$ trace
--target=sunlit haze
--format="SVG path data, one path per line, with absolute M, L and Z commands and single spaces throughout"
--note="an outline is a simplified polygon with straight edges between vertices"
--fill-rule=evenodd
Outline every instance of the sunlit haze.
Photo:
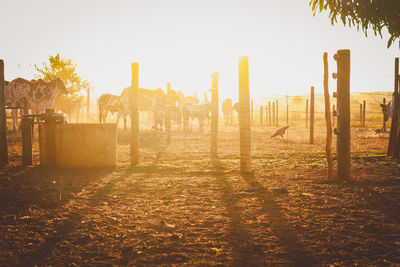
M 330 72 L 336 72 L 336 62 L 331 58 L 338 49 L 351 49 L 351 60 L 352 68 L 351 91 L 370 91 L 393 90 L 393 58 L 399 55 L 398 45 L 394 44 L 390 49 L 386 48 L 388 36 L 385 31 L 382 39 L 371 34 L 367 37 L 355 28 L 345 28 L 340 24 L 332 26 L 326 12 L 313 17 L 307 0 L 286 0 L 276 1 L 258 0 L 182 1 L 178 0 L 116 1 L 87 0 L 83 1 L 32 1 L 2 0 L 0 4 L 0 21 L 2 36 L 0 44 L 0 58 L 4 59 L 6 80 L 11 80 L 17 77 L 33 78 L 35 73 L 34 66 L 47 60 L 48 56 L 57 54 L 74 60 L 81 76 L 92 83 L 96 97 L 104 92 L 119 93 L 130 84 L 130 63 L 139 61 L 140 71 L 140 87 L 152 89 L 166 87 L 166 82 L 171 82 L 173 88 L 192 96 L 197 91 L 200 97 L 211 85 L 211 73 L 218 70 L 220 79 L 220 94 L 222 98 L 231 97 L 237 100 L 238 82 L 238 56 L 249 56 L 250 72 L 250 90 L 252 97 L 263 97 L 272 95 L 307 94 L 311 85 L 316 85 L 316 93 L 321 93 L 323 73 L 322 56 L 324 51 L 329 53 Z M 330 89 L 334 89 L 335 81 L 331 80 Z

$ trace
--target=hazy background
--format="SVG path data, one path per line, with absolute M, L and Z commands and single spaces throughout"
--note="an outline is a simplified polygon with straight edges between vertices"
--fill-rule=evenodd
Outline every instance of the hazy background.
M 313 17 L 307 0 L 281 0 L 277 1 L 259 0 L 205 0 L 199 1 L 177 0 L 128 0 L 73 0 L 65 1 L 43 0 L 30 1 L 12 0 L 0 0 L 1 17 L 0 58 L 4 59 L 6 80 L 11 80 L 17 77 L 32 78 L 35 72 L 34 65 L 46 61 L 49 55 L 59 53 L 64 57 L 71 58 L 79 65 L 78 73 L 94 85 L 94 96 L 106 92 L 119 93 L 130 84 L 130 62 L 140 62 L 140 88 L 166 88 L 166 83 L 171 82 L 173 87 L 191 96 L 196 90 L 200 97 L 211 85 L 211 73 L 218 70 L 220 74 L 220 94 L 222 98 L 230 97 L 237 98 L 238 82 L 238 57 L 244 55 L 249 56 L 251 81 L 250 88 L 252 97 L 259 97 L 288 94 L 292 95 L 309 93 L 309 86 L 316 85 L 316 93 L 321 93 L 323 73 L 322 55 L 325 50 L 329 53 L 330 72 L 336 72 L 336 62 L 331 58 L 338 49 L 351 49 L 351 60 L 352 68 L 351 91 L 393 90 L 393 58 L 400 55 L 397 42 L 390 50 L 386 48 L 387 34 L 381 39 L 371 34 L 368 38 L 354 28 L 345 28 L 341 25 L 331 26 L 327 12 Z M 329 89 L 334 90 L 335 81 L 331 80 Z

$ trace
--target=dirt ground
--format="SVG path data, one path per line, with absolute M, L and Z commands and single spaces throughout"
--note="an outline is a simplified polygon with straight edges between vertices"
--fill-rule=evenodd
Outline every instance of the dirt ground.
M 352 182 L 330 181 L 326 179 L 324 128 L 316 128 L 315 145 L 309 145 L 308 128 L 290 128 L 288 138 L 269 138 L 276 127 L 257 126 L 252 128 L 252 174 L 242 175 L 239 171 L 239 134 L 237 126 L 222 127 L 219 137 L 219 158 L 212 160 L 209 156 L 209 135 L 175 133 L 172 137 L 172 144 L 167 147 L 165 134 L 141 131 L 140 166 L 129 168 L 129 131 L 120 130 L 118 145 L 118 166 L 114 168 L 80 169 L 49 169 L 38 166 L 21 168 L 19 135 L 10 133 L 10 166 L 0 171 L 0 266 L 7 266 L 93 266 L 124 265 L 145 266 L 151 265 L 238 266 L 400 266 L 400 182 L 398 165 L 385 159 L 388 134 L 376 135 L 372 129 L 352 128 Z M 35 164 L 38 160 L 37 144 L 35 145 Z

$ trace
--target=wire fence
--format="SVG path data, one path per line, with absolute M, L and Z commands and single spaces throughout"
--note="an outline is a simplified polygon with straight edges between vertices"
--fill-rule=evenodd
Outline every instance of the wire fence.
M 254 104 L 251 116 L 252 120 L 252 125 L 274 126 L 278 127 L 287 125 L 299 127 L 306 127 L 306 120 L 310 118 L 310 106 L 306 107 L 306 102 L 309 101 L 309 96 L 303 95 L 298 96 L 284 96 L 273 98 L 252 98 Z M 365 127 L 370 128 L 381 128 L 383 124 L 383 115 L 381 106 L 384 98 L 386 104 L 391 100 L 392 92 L 356 92 L 351 94 L 351 127 L 361 127 L 363 123 L 363 112 L 362 106 L 365 100 Z M 74 123 L 79 122 L 84 122 L 94 123 L 99 122 L 98 108 L 96 99 L 92 99 L 89 108 L 89 117 L 87 114 L 87 103 L 83 103 L 79 115 L 79 121 L 77 112 L 66 116 L 67 120 Z M 206 129 L 205 133 L 195 133 L 200 124 L 195 118 L 187 122 L 192 132 L 183 133 L 183 127 L 173 120 L 172 129 L 172 134 L 179 135 L 195 135 L 197 134 L 208 135 L 212 133 Z M 315 95 L 315 126 L 325 126 L 325 107 L 323 95 Z M 143 122 L 140 127 L 145 130 L 153 130 L 154 116 L 154 111 L 161 112 L 165 112 L 165 109 L 154 109 L 140 112 L 140 121 Z M 239 125 L 237 113 L 233 110 L 228 122 L 232 121 L 233 125 Z M 117 113 L 109 113 L 107 117 L 107 122 L 115 122 L 117 118 Z M 7 126 L 12 127 L 11 111 L 7 112 Z M 219 122 L 221 125 L 226 124 L 223 114 L 220 107 Z M 277 124 L 272 122 L 273 110 L 272 102 L 276 104 L 275 113 Z M 331 112 L 336 106 L 336 98 L 331 97 Z M 122 118 L 119 123 L 119 127 L 124 127 Z M 205 120 L 205 126 L 209 125 L 209 120 Z M 129 115 L 127 125 L 130 125 Z M 220 106 L 224 100 L 220 99 Z M 263 114 L 261 116 L 261 106 Z

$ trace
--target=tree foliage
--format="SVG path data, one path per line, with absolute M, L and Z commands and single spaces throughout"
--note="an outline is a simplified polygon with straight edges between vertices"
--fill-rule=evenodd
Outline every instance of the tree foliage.
M 49 56 L 49 62 L 43 62 L 41 66 L 35 64 L 35 68 L 39 74 L 36 74 L 35 77 L 43 79 L 47 81 L 54 78 L 58 77 L 62 79 L 64 83 L 67 88 L 70 95 L 76 97 L 81 95 L 88 90 L 90 90 L 91 86 L 87 80 L 83 80 L 76 72 L 77 66 L 71 59 L 63 58 L 58 54 L 55 56 Z
M 340 19 L 345 26 L 355 27 L 359 30 L 360 29 L 367 35 L 369 29 L 372 29 L 375 35 L 379 35 L 382 39 L 382 29 L 386 28 L 390 35 L 387 45 L 389 48 L 400 36 L 400 0 L 310 0 L 309 3 L 314 13 L 329 9 L 330 13 L 329 16 L 333 26 Z

